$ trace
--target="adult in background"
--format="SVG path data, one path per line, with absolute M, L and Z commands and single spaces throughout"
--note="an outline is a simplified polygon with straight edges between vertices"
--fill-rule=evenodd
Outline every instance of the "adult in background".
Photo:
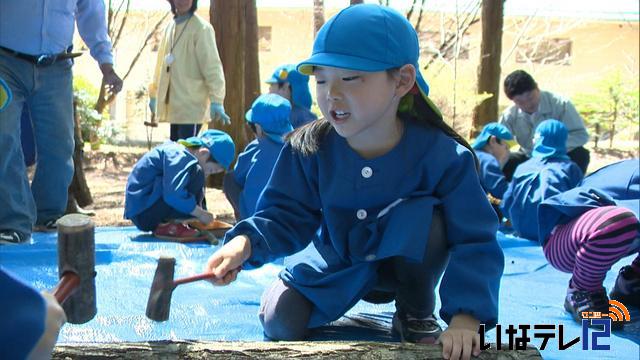
M 511 153 L 509 159 L 503 169 L 506 178 L 510 181 L 517 166 L 530 158 L 533 148 L 533 139 L 534 131 L 539 124 L 545 120 L 554 119 L 558 120 L 564 124 L 568 131 L 567 148 L 569 158 L 578 165 L 585 174 L 590 160 L 590 153 L 584 146 L 590 139 L 583 120 L 571 102 L 567 99 L 547 91 L 540 90 L 536 82 L 531 75 L 522 70 L 516 70 L 508 75 L 504 81 L 504 89 L 506 96 L 515 103 L 505 110 L 501 117 L 499 122 L 507 127 L 514 136 L 520 147 L 519 151 Z
M 225 80 L 223 70 L 216 43 L 214 30 L 210 23 L 196 14 L 197 0 L 169 0 L 174 19 L 166 28 L 159 49 L 153 80 L 149 87 L 149 108 L 158 121 L 170 123 L 170 140 L 174 141 L 196 136 L 204 123 L 207 111 L 212 121 L 221 121 L 225 126 L 231 122 L 223 107 L 225 95 Z
M 64 214 L 67 203 L 68 189 L 74 173 L 73 159 L 74 137 L 72 74 L 72 58 L 78 55 L 70 52 L 75 24 L 84 42 L 89 46 L 91 55 L 98 63 L 109 92 L 116 93 L 122 89 L 122 81 L 114 71 L 111 43 L 107 33 L 104 2 L 85 0 L 59 0 L 55 1 L 33 0 L 9 1 L 1 0 L 0 5 L 0 77 L 4 78 L 13 93 L 13 100 L 0 115 L 0 222 L 0 240 L 16 243 L 27 241 L 33 230 L 54 230 L 56 220 Z M 24 106 L 30 111 L 35 136 L 37 167 L 30 187 L 26 172 L 20 137 L 20 121 Z

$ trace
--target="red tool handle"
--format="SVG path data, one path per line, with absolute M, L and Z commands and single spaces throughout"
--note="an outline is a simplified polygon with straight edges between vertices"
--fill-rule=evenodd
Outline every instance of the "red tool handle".
M 80 277 L 76 274 L 69 271 L 64 273 L 59 282 L 57 286 L 53 290 L 53 295 L 60 304 L 61 304 L 76 290 L 80 283 Z
M 203 273 L 201 274 L 195 275 L 175 280 L 173 282 L 174 287 L 183 284 L 198 281 L 200 280 L 213 279 L 217 277 L 212 273 Z M 243 268 L 239 267 L 235 269 L 239 271 Z
M 187 283 L 198 281 L 200 280 L 211 279 L 217 277 L 212 273 L 202 273 L 204 274 L 200 274 L 187 277 L 175 280 L 173 281 L 174 286 Z

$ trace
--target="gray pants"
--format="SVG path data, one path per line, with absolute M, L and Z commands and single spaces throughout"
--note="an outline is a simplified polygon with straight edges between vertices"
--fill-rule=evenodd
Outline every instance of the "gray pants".
M 444 271 L 449 259 L 444 221 L 442 211 L 435 208 L 426 252 L 422 262 L 412 262 L 403 257 L 390 258 L 383 261 L 378 271 L 379 280 L 377 286 L 363 300 L 374 303 L 384 303 L 396 300 L 396 310 L 402 314 L 408 314 L 417 318 L 425 317 L 434 313 L 435 307 L 435 288 Z M 259 314 L 266 336 L 274 340 L 284 340 L 288 341 L 304 339 L 308 334 L 307 326 L 313 306 L 311 302 L 296 290 L 278 278 L 263 294 Z

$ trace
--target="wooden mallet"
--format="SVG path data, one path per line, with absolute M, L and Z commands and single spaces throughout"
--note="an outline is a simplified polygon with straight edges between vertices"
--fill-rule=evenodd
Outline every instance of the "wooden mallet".
M 81 324 L 90 321 L 97 314 L 96 300 L 95 273 L 95 251 L 94 224 L 90 217 L 80 214 L 69 214 L 57 220 L 58 232 L 58 268 L 60 279 L 58 286 L 53 291 L 53 295 L 63 307 L 68 322 L 75 324 Z
M 214 273 L 205 273 L 174 280 L 174 273 L 176 260 L 172 257 L 159 257 L 158 264 L 154 276 L 149 295 L 146 310 L 146 316 L 150 319 L 156 321 L 165 321 L 169 319 L 172 291 L 179 285 L 196 281 L 215 278 Z

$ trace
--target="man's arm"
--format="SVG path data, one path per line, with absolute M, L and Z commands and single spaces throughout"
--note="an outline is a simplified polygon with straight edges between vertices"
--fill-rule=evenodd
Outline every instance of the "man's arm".
M 564 112 L 561 120 L 566 126 L 568 131 L 567 148 L 570 151 L 575 148 L 582 146 L 588 142 L 589 136 L 583 120 L 572 103 L 568 99 L 564 103 Z
M 117 94 L 122 88 L 122 81 L 113 69 L 113 64 L 112 45 L 109 38 L 105 16 L 105 5 L 103 1 L 85 0 L 78 0 L 77 4 L 76 21 L 80 35 L 90 49 L 91 56 L 100 64 L 100 69 L 103 75 L 103 84 L 107 87 L 107 91 L 111 94 Z
M 112 45 L 108 35 L 105 11 L 105 5 L 103 1 L 87 0 L 77 0 L 76 21 L 79 33 L 82 38 L 89 48 L 92 57 L 100 64 L 113 64 Z

